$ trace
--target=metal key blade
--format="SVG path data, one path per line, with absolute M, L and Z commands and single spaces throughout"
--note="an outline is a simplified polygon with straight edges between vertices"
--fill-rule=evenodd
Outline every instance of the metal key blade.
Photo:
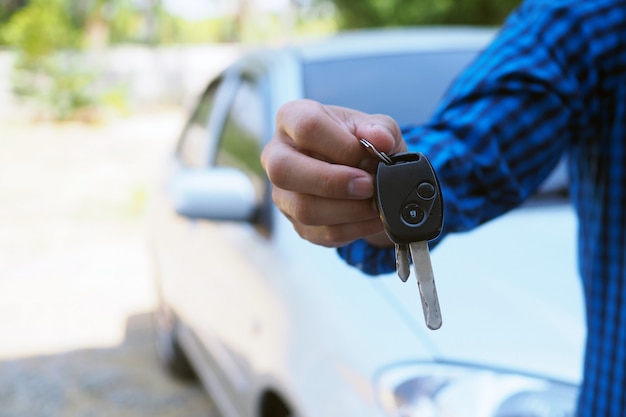
M 403 282 L 406 282 L 410 274 L 410 266 L 409 249 L 408 245 L 404 245 L 396 244 L 395 247 L 396 263 L 396 267 L 398 275 Z
M 427 327 L 432 330 L 436 330 L 440 328 L 442 324 L 442 320 L 431 261 L 427 241 L 414 242 L 409 245 L 414 265 L 414 271 L 416 275 L 419 290 L 421 298 L 424 315 Z

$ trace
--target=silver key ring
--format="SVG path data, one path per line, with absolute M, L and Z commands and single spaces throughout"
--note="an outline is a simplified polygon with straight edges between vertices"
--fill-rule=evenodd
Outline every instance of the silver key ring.
M 388 165 L 393 165 L 393 162 L 390 157 L 383 152 L 378 151 L 369 141 L 364 138 L 360 138 L 360 143 L 366 148 L 370 150 L 381 160 Z

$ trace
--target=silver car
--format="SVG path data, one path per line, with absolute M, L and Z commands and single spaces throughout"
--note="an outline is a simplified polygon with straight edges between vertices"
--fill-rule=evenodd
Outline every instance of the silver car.
M 158 339 L 162 359 L 170 370 L 180 375 L 196 374 L 224 416 L 267 417 L 429 417 L 560 417 L 573 415 L 580 380 L 584 331 L 583 301 L 575 263 L 575 218 L 567 196 L 567 180 L 559 170 L 528 204 L 470 233 L 449 236 L 431 253 L 443 318 L 443 327 L 435 332 L 426 328 L 415 280 L 403 284 L 394 274 L 372 278 L 345 264 L 332 249 L 317 247 L 300 238 L 271 201 L 269 184 L 258 159 L 262 148 L 274 132 L 274 117 L 281 104 L 300 97 L 392 116 L 400 123 L 426 121 L 452 80 L 494 36 L 493 30 L 431 28 L 347 33 L 306 45 L 249 53 L 211 82 L 199 102 L 167 164 L 150 215 L 150 239 L 162 302 L 158 315 Z

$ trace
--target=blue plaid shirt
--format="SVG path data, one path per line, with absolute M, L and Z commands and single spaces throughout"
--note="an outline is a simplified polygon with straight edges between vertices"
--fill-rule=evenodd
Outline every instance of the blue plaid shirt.
M 444 234 L 471 229 L 517 206 L 534 192 L 565 152 L 568 156 L 572 198 L 579 220 L 579 265 L 585 295 L 588 332 L 583 381 L 578 410 L 579 417 L 621 417 L 626 415 L 626 0 L 528 0 L 510 16 L 492 45 L 459 77 L 429 124 L 403 129 L 409 148 L 428 154 L 440 177 L 445 201 Z M 393 249 L 376 249 L 361 240 L 339 249 L 340 257 L 370 274 L 392 272 L 395 266 Z

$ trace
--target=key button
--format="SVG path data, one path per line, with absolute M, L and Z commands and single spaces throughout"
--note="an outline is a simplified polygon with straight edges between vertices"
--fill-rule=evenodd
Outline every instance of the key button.
M 426 200 L 432 199 L 434 197 L 435 193 L 435 189 L 433 185 L 431 183 L 427 182 L 422 182 L 422 183 L 418 185 L 417 190 L 418 195 L 422 198 Z
M 422 207 L 415 203 L 408 203 L 404 208 L 402 212 L 402 216 L 405 222 L 411 225 L 416 225 L 420 223 L 424 219 L 425 213 Z

